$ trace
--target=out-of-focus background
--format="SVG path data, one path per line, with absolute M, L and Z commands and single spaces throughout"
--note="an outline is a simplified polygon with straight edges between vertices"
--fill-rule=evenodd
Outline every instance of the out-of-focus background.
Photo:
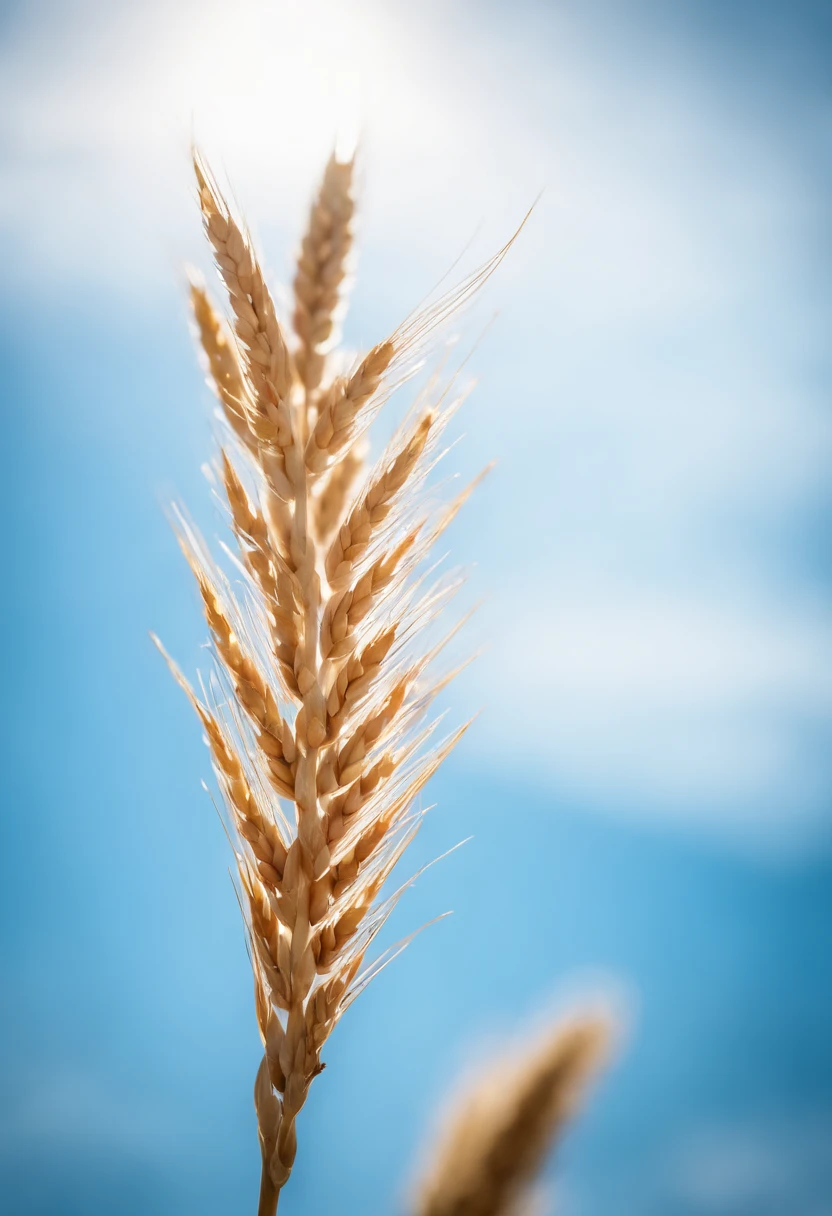
M 471 834 L 474 840 L 425 874 L 396 911 L 390 940 L 450 907 L 456 914 L 423 934 L 350 1010 L 333 1039 L 304 1115 L 286 1212 L 394 1213 L 437 1106 L 456 1073 L 483 1045 L 570 992 L 613 987 L 630 1011 L 630 1042 L 563 1146 L 552 1180 L 562 1216 L 821 1216 L 832 1211 L 832 769 L 830 225 L 832 11 L 827 3 L 734 0 L 399 3 L 30 0 L 0 8 L 4 569 L 3 780 L 0 1208 L 12 1214 L 207 1216 L 254 1210 L 259 1163 L 250 1090 L 259 1052 L 240 918 L 228 877 L 228 847 L 201 781 L 210 767 L 196 724 L 146 636 L 153 627 L 189 672 L 206 659 L 196 596 L 165 517 L 167 502 L 182 497 L 209 534 L 219 522 L 199 466 L 212 455 L 212 407 L 188 335 L 182 264 L 206 264 L 187 152 L 195 135 L 233 186 L 276 281 L 287 281 L 310 194 L 339 122 L 363 125 L 361 259 L 346 340 L 366 347 L 407 314 L 458 256 L 469 270 L 501 244 L 543 188 L 529 225 L 464 325 L 460 358 L 498 311 L 468 367 L 481 381 L 459 418 L 450 466 L 468 476 L 496 455 L 500 464 L 449 535 L 452 557 L 470 565 L 470 598 L 485 600 L 468 637 L 489 647 L 447 698 L 452 720 L 485 710 L 429 791 L 437 805 L 409 859 L 412 868 Z

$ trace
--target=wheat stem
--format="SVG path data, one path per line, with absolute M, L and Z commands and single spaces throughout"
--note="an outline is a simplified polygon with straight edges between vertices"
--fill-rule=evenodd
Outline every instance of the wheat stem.
M 261 1182 L 258 1206 L 258 1216 L 275 1216 L 278 1209 L 280 1190 L 273 1184 L 269 1171 L 264 1167 L 261 1174 Z

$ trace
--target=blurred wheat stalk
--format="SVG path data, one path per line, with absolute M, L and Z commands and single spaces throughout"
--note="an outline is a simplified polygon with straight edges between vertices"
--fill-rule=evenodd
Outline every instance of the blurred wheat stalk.
M 236 543 L 234 583 L 210 555 L 196 531 L 179 515 L 180 542 L 197 581 L 213 643 L 215 670 L 199 697 L 171 662 L 202 723 L 229 815 L 254 977 L 256 1014 L 264 1050 L 254 1089 L 263 1170 L 258 1214 L 272 1216 L 296 1158 L 296 1119 L 321 1068 L 321 1050 L 341 1015 L 390 957 L 364 964 L 368 948 L 404 888 L 383 899 L 380 890 L 420 825 L 419 793 L 466 728 L 434 743 L 435 723 L 424 724 L 432 700 L 455 672 L 434 678 L 431 666 L 444 642 L 427 649 L 422 633 L 453 596 L 460 580 L 425 573 L 424 559 L 472 489 L 443 506 L 431 507 L 426 486 L 445 427 L 461 396 L 432 379 L 373 467 L 365 468 L 366 429 L 381 406 L 418 365 L 436 329 L 479 288 L 506 252 L 508 245 L 470 278 L 414 315 L 360 359 L 336 349 L 353 244 L 354 161 L 329 159 L 296 263 L 291 339 L 280 320 L 248 233 L 236 218 L 200 155 L 194 159 L 203 224 L 230 307 L 227 323 L 199 280 L 190 285 L 193 315 L 208 374 L 228 429 L 217 470 Z M 504 1211 L 499 1205 L 464 1200 L 477 1177 L 496 1197 L 501 1119 L 491 1115 L 461 1136 L 458 1127 L 419 1201 L 418 1216 Z M 585 1070 L 590 1045 L 579 1036 L 543 1076 L 503 1095 L 502 1112 L 536 1112 L 548 1128 L 566 1099 L 540 1096 Z M 456 1171 L 452 1159 L 464 1149 L 467 1173 Z M 521 1140 L 525 1133 L 512 1114 L 509 1123 Z
M 521 1045 L 484 1064 L 460 1089 L 450 1105 L 411 1202 L 412 1216 L 520 1216 L 540 1210 L 540 1195 L 532 1187 L 551 1147 L 574 1112 L 590 1080 L 605 1059 L 610 1048 L 612 1023 L 607 1014 L 589 1012 L 558 1020 Z

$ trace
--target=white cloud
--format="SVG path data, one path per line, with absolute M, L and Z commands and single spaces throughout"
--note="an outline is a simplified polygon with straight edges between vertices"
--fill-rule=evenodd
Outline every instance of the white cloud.
M 824 616 L 807 609 L 790 617 L 760 616 L 759 605 L 652 596 L 619 585 L 561 589 L 543 584 L 521 604 L 506 593 L 487 606 L 487 632 L 495 643 L 467 678 L 471 697 L 488 707 L 466 748 L 488 762 L 489 772 L 517 773 L 518 757 L 525 779 L 543 774 L 563 785 L 585 790 L 607 803 L 635 802 L 644 813 L 680 813 L 694 819 L 711 816 L 713 824 L 735 831 L 737 818 L 763 840 L 779 839 L 785 822 L 790 833 L 804 836 L 825 812 L 828 772 L 805 753 L 800 727 L 814 721 L 820 734 L 832 716 L 832 692 L 827 675 L 832 665 L 832 632 Z
M 369 219 L 374 239 L 407 240 L 411 274 L 429 249 L 438 267 L 454 254 L 482 218 L 492 227 L 517 219 L 544 185 L 545 239 L 533 253 L 570 285 L 569 308 L 627 325 L 693 311 L 732 291 L 731 267 L 787 219 L 796 189 L 766 148 L 749 155 L 742 130 L 733 128 L 703 85 L 650 63 L 622 68 L 613 47 L 593 33 L 592 19 L 529 13 L 523 26 L 458 6 L 354 3 L 249 0 L 234 6 L 181 0 L 175 5 L 50 5 L 48 23 L 36 9 L 5 45 L 1 91 L 6 149 L 4 204 L 20 238 L 56 267 L 67 266 L 100 283 L 122 271 L 165 273 L 162 260 L 147 259 L 151 236 L 173 242 L 191 223 L 187 150 L 193 133 L 229 168 L 236 189 L 256 218 L 293 225 L 348 99 L 358 98 L 372 166 Z

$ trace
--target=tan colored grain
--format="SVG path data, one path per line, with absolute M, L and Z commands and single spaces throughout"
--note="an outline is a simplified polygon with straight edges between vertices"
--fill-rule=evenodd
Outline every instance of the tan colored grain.
M 306 446 L 306 463 L 311 473 L 320 474 L 336 459 L 353 440 L 361 420 L 362 412 L 368 405 L 384 383 L 384 377 L 397 351 L 393 340 L 384 340 L 369 352 L 350 376 L 338 377 L 323 394 L 319 403 L 317 420 Z
M 248 655 L 244 653 L 218 594 L 202 570 L 196 567 L 195 572 L 205 608 L 206 619 L 214 639 L 217 652 L 231 678 L 237 699 L 250 718 L 256 729 L 256 740 L 263 754 L 263 770 L 277 793 L 286 798 L 294 799 L 294 780 L 292 768 L 296 760 L 296 749 L 293 735 L 287 723 L 280 714 L 275 697 L 266 678 Z
M 192 311 L 212 386 L 222 407 L 225 417 L 239 439 L 249 448 L 254 447 L 254 440 L 248 425 L 245 398 L 246 389 L 237 353 L 226 327 L 203 285 L 194 278 L 190 284 L 190 296 Z
M 361 648 L 355 652 L 339 670 L 329 691 L 327 702 L 328 735 L 333 739 L 337 736 L 351 707 L 357 704 L 371 690 L 374 679 L 380 675 L 381 668 L 396 640 L 398 621 L 384 628 Z
M 243 355 L 244 368 L 250 391 L 246 400 L 248 425 L 262 449 L 264 468 L 280 498 L 290 500 L 293 494 L 285 476 L 285 453 L 294 443 L 291 413 L 293 373 L 291 357 L 261 268 L 248 238 L 232 214 L 200 158 L 195 155 L 194 164 L 205 231 L 211 245 L 218 270 L 228 292 L 237 340 Z
M 243 559 L 261 596 L 273 653 L 278 665 L 278 673 L 286 695 L 293 700 L 299 700 L 295 666 L 299 637 L 299 597 L 296 578 L 283 552 L 272 544 L 270 530 L 261 511 L 249 498 L 235 469 L 227 454 L 222 453 L 222 476 L 234 529 Z
M 298 341 L 295 361 L 308 406 L 321 382 L 324 372 L 326 351 L 337 339 L 336 318 L 343 297 L 349 257 L 353 241 L 352 227 L 355 208 L 353 189 L 354 164 L 353 160 L 339 161 L 333 153 L 327 164 L 319 190 L 311 208 L 307 232 L 304 236 L 299 254 L 294 284 L 295 304 L 293 322 Z
M 409 531 L 386 552 L 377 558 L 368 569 L 359 575 L 353 585 L 342 592 L 336 591 L 330 597 L 326 605 L 321 626 L 321 651 L 324 658 L 343 659 L 354 653 L 356 642 L 356 631 L 382 596 L 394 583 L 406 556 L 413 551 L 419 539 L 421 528 L 417 526 Z
M 283 873 L 287 858 L 287 849 L 279 827 L 269 811 L 254 794 L 248 780 L 241 760 L 231 740 L 214 713 L 198 699 L 190 686 L 166 654 L 158 639 L 154 639 L 169 665 L 174 676 L 191 702 L 205 730 L 209 747 L 240 836 L 250 846 L 261 876 L 270 883 L 277 884 Z
M 321 547 L 325 547 L 336 529 L 341 523 L 349 507 L 352 496 L 364 472 L 366 445 L 362 437 L 352 444 L 320 479 L 313 506 L 313 524 L 316 538 Z
M 330 588 L 336 589 L 346 584 L 358 563 L 365 554 L 375 535 L 393 510 L 395 498 L 405 485 L 424 450 L 434 417 L 429 410 L 421 419 L 399 452 L 366 489 L 339 530 L 326 555 L 325 567 Z

